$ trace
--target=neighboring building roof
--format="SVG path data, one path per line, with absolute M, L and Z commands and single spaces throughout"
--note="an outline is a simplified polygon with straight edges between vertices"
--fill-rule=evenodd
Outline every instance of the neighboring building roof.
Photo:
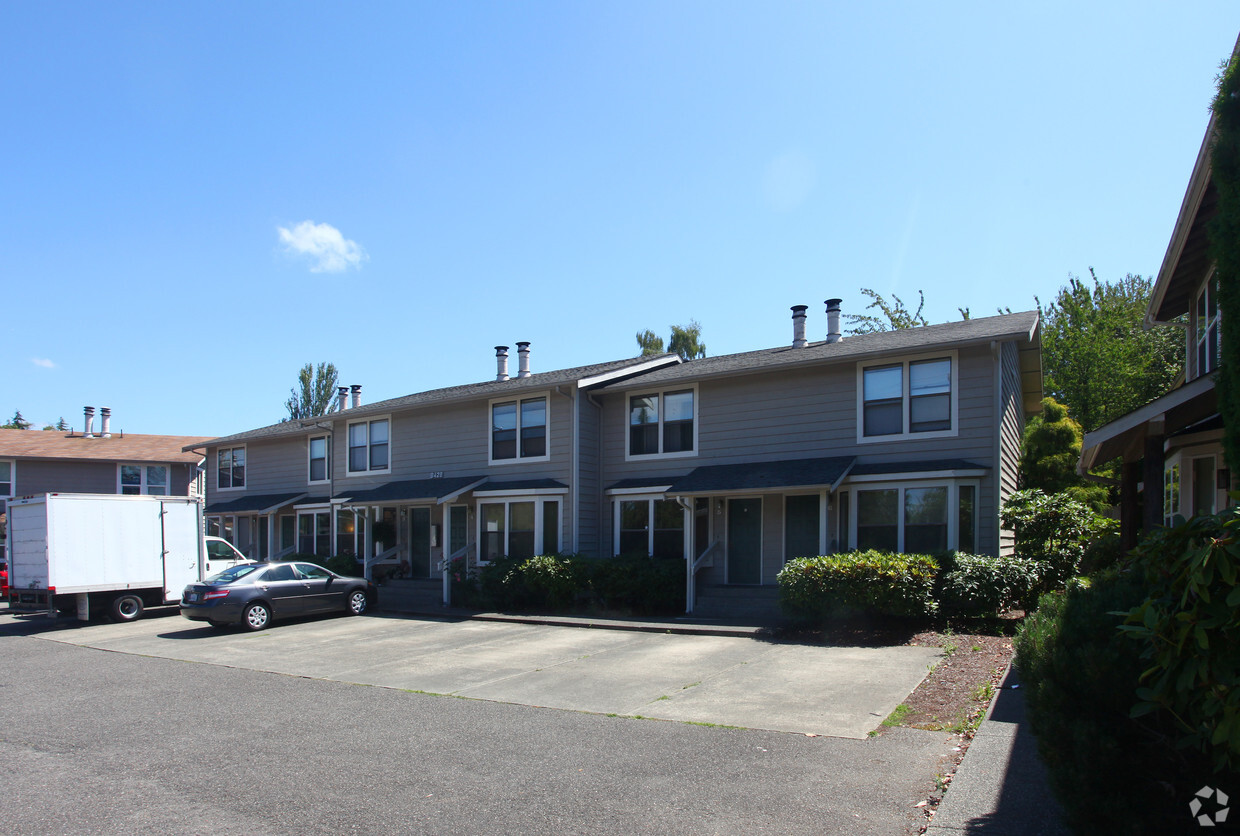
M 213 503 L 205 508 L 204 514 L 268 514 L 308 495 L 304 492 L 300 493 L 288 493 L 246 496 L 231 500 Z
M 1212 182 L 1211 152 L 1216 131 L 1216 118 L 1211 115 L 1163 261 L 1153 287 L 1145 319 L 1146 327 L 1167 323 L 1188 312 L 1193 301 L 1192 296 L 1212 262 L 1209 250 L 1208 226 L 1216 210 L 1217 194 Z
M 98 436 L 88 438 L 79 433 L 44 430 L 0 429 L 0 458 L 42 460 L 176 463 L 197 464 L 202 458 L 201 453 L 187 452 L 207 439 L 201 437 L 154 435 L 114 434 L 107 438 Z
M 1174 431 L 1193 424 L 1217 413 L 1218 405 L 1213 376 L 1204 376 L 1196 379 L 1145 405 L 1083 436 L 1081 455 L 1077 464 L 1077 472 L 1083 475 L 1095 466 L 1128 453 L 1134 458 L 1142 458 L 1141 446 L 1151 432 L 1150 421 Z
M 702 358 L 652 371 L 641 376 L 640 385 L 657 385 L 768 371 L 805 365 L 857 360 L 873 356 L 892 355 L 992 341 L 1021 340 L 1033 343 L 1038 339 L 1038 311 L 1023 312 L 920 327 L 846 336 L 834 342 L 813 342 L 799 349 L 789 345 L 741 353 Z M 600 387 L 602 391 L 631 390 L 632 384 L 617 382 Z M 1037 370 L 1037 389 L 1041 388 L 1040 364 Z
M 795 488 L 828 488 L 833 491 L 849 472 L 856 460 L 853 456 L 844 456 L 723 465 L 702 466 L 694 469 L 684 476 L 673 480 L 667 494 L 700 494 L 704 493 Z
M 504 381 L 495 380 L 422 392 L 334 412 L 310 419 L 286 421 L 260 428 L 214 439 L 204 439 L 195 444 L 187 444 L 185 449 L 210 447 L 225 444 L 297 435 L 313 431 L 318 422 L 381 414 L 397 410 L 450 403 L 481 398 L 503 397 L 565 384 L 595 386 L 641 373 L 646 370 L 680 362 L 680 358 L 672 353 L 652 357 L 640 357 L 533 374 L 526 378 L 513 377 Z

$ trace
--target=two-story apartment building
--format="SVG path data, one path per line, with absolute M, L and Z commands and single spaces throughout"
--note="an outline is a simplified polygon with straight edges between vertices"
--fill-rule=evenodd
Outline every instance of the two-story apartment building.
M 953 549 L 996 554 L 1010 549 L 1010 538 L 999 527 L 997 507 L 1014 488 L 1023 423 L 1042 398 L 1037 313 L 1027 312 L 907 330 L 840 337 L 838 300 L 830 300 L 825 340 L 805 338 L 806 306 L 793 307 L 792 340 L 783 347 L 683 362 L 671 354 L 540 373 L 529 371 L 529 343 L 520 343 L 518 373 L 507 374 L 507 348 L 498 348 L 497 380 L 425 392 L 363 406 L 342 392 L 338 409 L 316 419 L 287 422 L 191 446 L 207 453 L 208 524 L 257 558 L 298 552 L 364 556 L 368 571 L 379 566 L 413 576 L 436 576 L 447 557 L 482 565 L 497 556 L 570 551 L 602 557 L 635 552 L 685 560 L 691 588 L 694 584 L 769 585 L 787 558 L 857 548 L 927 551 Z
M 183 448 L 205 440 L 200 437 L 112 433 L 109 408 L 100 409 L 100 428 L 94 426 L 95 408 L 86 407 L 83 432 L 68 431 L 0 429 L 0 558 L 5 552 L 5 504 L 13 497 L 50 492 L 69 492 L 119 494 L 200 495 L 202 490 L 201 470 L 202 455 Z
M 1213 374 L 1218 368 L 1221 325 L 1217 300 L 1218 285 L 1209 251 L 1208 227 L 1216 210 L 1217 194 L 1211 178 L 1211 150 L 1216 120 L 1211 117 L 1150 300 L 1145 319 L 1146 327 L 1178 327 L 1184 329 L 1186 364 L 1184 378 L 1170 393 L 1084 436 L 1078 471 L 1083 474 L 1098 465 L 1122 457 L 1121 532 L 1125 549 L 1136 544 L 1140 531 L 1170 523 L 1177 514 L 1188 518 L 1199 512 L 1213 513 L 1227 504 L 1232 479 L 1222 456 L 1222 428 L 1226 417 L 1219 413 Z

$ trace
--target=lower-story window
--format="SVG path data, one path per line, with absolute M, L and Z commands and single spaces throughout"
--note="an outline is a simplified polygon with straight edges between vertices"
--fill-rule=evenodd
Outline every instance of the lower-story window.
M 614 547 L 617 555 L 640 554 L 654 557 L 684 559 L 684 511 L 677 501 L 651 498 L 620 500 L 615 503 L 615 517 L 616 535 Z
M 206 520 L 206 535 L 211 536 L 216 536 L 226 540 L 233 545 L 237 545 L 236 536 L 236 518 L 232 516 L 208 516 Z
M 297 552 L 303 554 L 312 554 L 318 556 L 331 556 L 331 511 L 323 510 L 298 512 L 298 539 Z
M 479 504 L 480 546 L 480 559 L 488 562 L 504 556 L 521 559 L 559 551 L 560 504 L 559 499 L 523 498 L 510 500 L 486 501 Z
M 869 488 L 857 487 L 851 491 L 855 510 L 855 530 L 848 533 L 846 518 L 842 518 L 841 546 L 846 548 L 851 541 L 858 550 L 928 554 L 955 549 L 972 552 L 977 546 L 977 488 L 975 484 L 932 483 Z M 841 510 L 846 506 L 841 498 Z

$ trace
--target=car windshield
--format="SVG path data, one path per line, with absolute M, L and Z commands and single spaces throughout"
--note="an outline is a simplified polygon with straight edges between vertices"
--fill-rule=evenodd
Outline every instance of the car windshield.
M 208 577 L 205 583 L 225 584 L 234 582 L 262 568 L 264 568 L 262 564 L 246 564 L 231 567 Z

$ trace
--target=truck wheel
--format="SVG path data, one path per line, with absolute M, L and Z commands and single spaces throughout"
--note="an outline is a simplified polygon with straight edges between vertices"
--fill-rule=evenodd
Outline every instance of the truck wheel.
M 269 623 L 271 616 L 270 609 L 264 603 L 253 603 L 244 610 L 241 624 L 249 631 L 258 631 L 264 629 Z
M 119 622 L 129 622 L 138 620 L 142 616 L 144 608 L 142 599 L 138 594 L 126 593 L 113 598 L 109 607 L 109 612 L 113 620 Z
M 359 589 L 354 591 L 349 594 L 347 602 L 347 610 L 350 615 L 360 615 L 367 609 L 368 601 L 365 591 Z

